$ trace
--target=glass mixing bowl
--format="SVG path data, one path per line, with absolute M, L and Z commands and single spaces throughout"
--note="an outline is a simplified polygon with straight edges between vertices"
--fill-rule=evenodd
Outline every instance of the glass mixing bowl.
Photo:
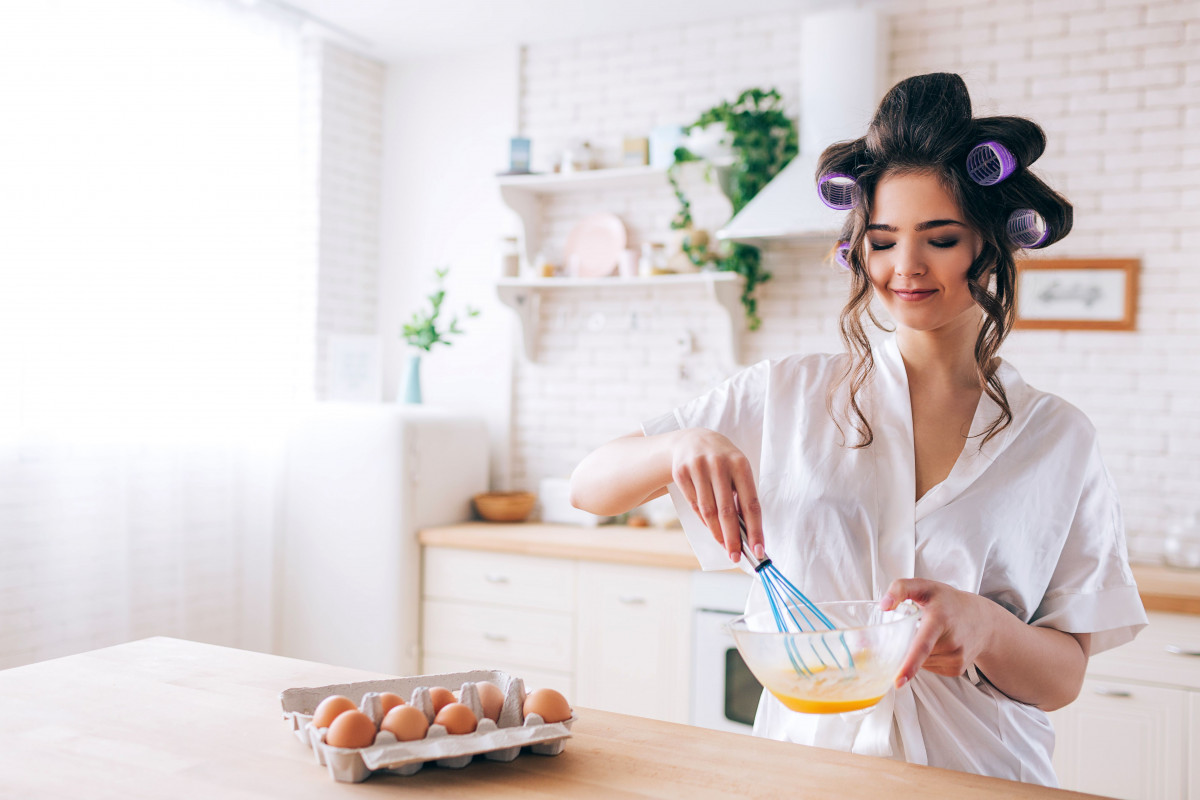
M 867 708 L 876 704 L 893 685 L 914 636 L 921 613 L 917 606 L 906 602 L 893 611 L 882 611 L 877 600 L 816 603 L 835 628 L 809 633 L 780 633 L 771 610 L 738 617 L 728 624 L 741 656 L 760 683 L 790 709 L 806 713 L 841 713 Z

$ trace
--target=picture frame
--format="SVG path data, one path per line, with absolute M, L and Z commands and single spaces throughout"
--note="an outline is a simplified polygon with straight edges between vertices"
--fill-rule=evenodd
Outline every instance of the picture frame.
M 1137 289 L 1140 262 L 1136 259 L 1040 259 L 1017 262 L 1015 329 L 1042 329 L 1132 331 L 1136 329 Z

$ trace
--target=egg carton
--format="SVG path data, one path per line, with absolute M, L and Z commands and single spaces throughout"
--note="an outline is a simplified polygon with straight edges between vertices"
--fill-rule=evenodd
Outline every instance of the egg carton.
M 559 723 L 546 723 L 539 714 L 522 715 L 526 692 L 523 680 L 500 670 L 476 670 L 311 687 L 291 688 L 280 693 L 283 716 L 297 737 L 312 749 L 317 762 L 327 768 L 332 778 L 340 782 L 360 782 L 376 772 L 411 776 L 431 762 L 440 767 L 456 769 L 465 767 L 477 756 L 504 762 L 515 760 L 526 747 L 531 753 L 554 756 L 562 752 L 577 715 Z M 380 693 L 395 693 L 423 712 L 430 723 L 425 739 L 401 743 L 388 731 L 378 731 L 373 745 L 355 749 L 334 747 L 323 741 L 328 728 L 317 728 L 311 723 L 316 706 L 329 695 L 343 695 L 356 703 L 378 727 L 383 715 Z M 479 721 L 475 732 L 451 736 L 442 725 L 435 724 L 430 690 L 436 686 L 459 692 L 459 701 L 469 707 Z M 476 683 L 482 681 L 492 682 L 503 691 L 504 700 L 497 723 L 483 716 Z

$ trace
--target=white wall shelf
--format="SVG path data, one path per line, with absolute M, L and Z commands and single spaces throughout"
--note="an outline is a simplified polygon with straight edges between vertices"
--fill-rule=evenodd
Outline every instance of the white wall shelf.
M 502 175 L 497 180 L 503 201 L 520 217 L 524 231 L 524 253 L 527 263 L 533 263 L 543 245 L 542 204 L 545 197 L 574 193 L 622 190 L 643 192 L 656 189 L 670 191 L 665 168 L 641 166 L 633 167 L 592 170 L 564 174 L 560 173 L 517 175 Z
M 697 273 L 630 278 L 506 278 L 497 281 L 497 290 L 500 300 L 514 310 L 518 317 L 522 329 L 523 351 L 527 359 L 537 362 L 539 350 L 539 318 L 542 293 L 549 291 L 593 291 L 599 288 L 614 288 L 631 291 L 636 291 L 693 286 L 703 286 L 710 298 L 722 312 L 727 326 L 727 350 L 725 354 L 731 364 L 740 364 L 745 318 L 741 300 L 744 283 L 742 276 L 731 272 L 701 272 Z

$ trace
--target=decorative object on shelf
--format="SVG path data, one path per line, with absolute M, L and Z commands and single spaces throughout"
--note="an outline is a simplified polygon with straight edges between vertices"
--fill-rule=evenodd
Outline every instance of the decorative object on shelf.
M 638 276 L 638 263 L 639 259 L 637 250 L 626 248 L 621 253 L 618 264 L 618 275 L 623 278 L 632 278 Z
M 675 150 L 674 161 L 668 170 L 668 177 L 680 204 L 680 210 L 671 224 L 672 229 L 689 229 L 693 227 L 690 203 L 680 188 L 677 177 L 680 164 L 705 160 L 710 168 L 706 175 L 716 172 L 718 184 L 731 202 L 734 216 L 798 153 L 798 136 L 796 122 L 785 115 L 781 107 L 782 98 L 776 89 L 766 91 L 755 88 L 743 91 L 733 103 L 723 102 L 702 113 L 697 120 L 684 128 L 686 133 L 711 128 L 721 135 L 704 137 L 701 141 L 708 158 L 681 145 Z M 770 274 L 762 270 L 760 249 L 739 242 L 710 251 L 710 242 L 706 238 L 702 247 L 698 241 L 685 240 L 684 251 L 697 267 L 737 272 L 745 278 L 742 299 L 750 329 L 755 331 L 761 323 L 754 294 L 756 287 L 770 278 Z M 732 161 L 726 154 L 724 147 L 732 152 Z M 711 156 L 719 153 L 715 162 Z
M 627 138 L 623 139 L 622 158 L 622 167 L 644 166 L 649 163 L 649 140 L 643 136 L 639 138 Z
M 483 520 L 495 522 L 522 522 L 526 520 L 536 504 L 537 497 L 534 493 L 526 491 L 515 491 L 511 492 L 492 492 L 477 494 L 473 496 L 473 503 L 477 512 Z
M 570 144 L 562 153 L 559 166 L 559 172 L 566 174 L 583 171 L 589 171 L 595 168 L 594 152 L 589 142 L 585 141 L 578 141 Z
M 517 237 L 505 237 L 501 239 L 500 262 L 500 277 L 518 277 L 520 273 L 520 256 Z
M 421 353 L 429 353 L 436 344 L 451 345 L 450 337 L 464 332 L 459 326 L 459 315 L 452 316 L 449 325 L 439 328 L 438 324 L 445 296 L 444 283 L 449 267 L 435 269 L 436 290 L 427 297 L 429 304 L 428 308 L 414 313 L 410 322 L 402 325 L 402 337 L 413 349 L 409 356 L 403 391 L 400 396 L 405 404 L 420 404 L 422 400 L 420 380 Z M 469 317 L 479 316 L 479 310 L 468 306 L 465 313 Z
M 1016 317 L 1014 329 L 1066 329 L 1132 331 L 1136 326 L 1137 282 L 1139 263 L 1137 259 L 1077 259 L 1043 260 L 1018 260 Z
M 509 174 L 526 174 L 530 172 L 531 162 L 531 139 L 520 137 L 512 137 L 510 141 L 510 157 Z
M 569 232 L 564 249 L 564 256 L 567 275 L 574 277 L 603 277 L 611 275 L 616 271 L 621 255 L 627 244 L 627 231 L 619 217 L 610 213 L 597 213 L 584 218 Z
M 682 143 L 686 133 L 682 126 L 674 125 L 666 125 L 654 128 L 651 132 L 649 143 L 649 163 L 651 167 L 662 169 L 668 168 L 674 163 L 676 150 Z

